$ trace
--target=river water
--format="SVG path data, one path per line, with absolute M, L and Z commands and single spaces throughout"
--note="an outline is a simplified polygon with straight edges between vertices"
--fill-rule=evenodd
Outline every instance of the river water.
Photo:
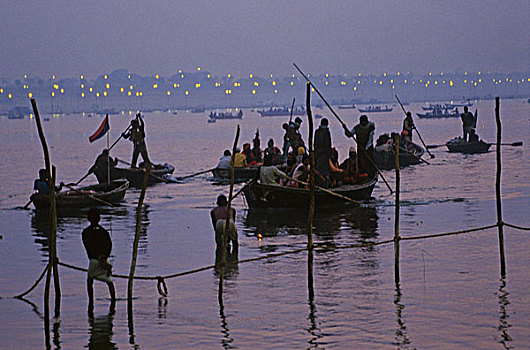
M 127 280 L 114 278 L 118 297 L 116 314 L 108 314 L 108 295 L 105 284 L 95 281 L 95 318 L 88 318 L 85 273 L 60 266 L 62 300 L 60 316 L 50 319 L 50 349 L 214 349 L 218 348 L 265 349 L 289 348 L 386 349 L 392 348 L 467 349 L 530 348 L 530 249 L 528 231 L 504 227 L 506 276 L 501 278 L 497 228 L 453 236 L 402 242 L 400 246 L 399 283 L 394 280 L 394 248 L 392 244 L 361 248 L 333 249 L 340 245 L 385 241 L 394 236 L 394 198 L 380 179 L 370 201 L 361 206 L 316 210 L 314 222 L 314 242 L 327 242 L 328 249 L 315 249 L 310 272 L 307 251 L 240 264 L 226 269 L 221 301 L 218 297 L 220 270 L 210 269 L 166 281 L 169 293 L 166 299 L 158 295 L 155 281 L 134 280 L 134 318 L 127 318 Z M 34 179 L 44 162 L 34 119 L 10 120 L 0 120 L 0 299 L 0 349 L 41 349 L 47 347 L 43 317 L 43 282 L 23 301 L 11 298 L 32 286 L 48 260 L 47 219 L 33 210 L 15 209 L 27 203 Z M 447 153 L 445 146 L 430 150 L 435 158 L 423 157 L 429 162 L 401 170 L 400 234 L 405 237 L 456 231 L 495 224 L 495 145 L 487 154 L 467 155 Z M 210 173 L 172 184 L 155 185 L 147 190 L 142 218 L 136 275 L 161 276 L 200 268 L 214 264 L 215 239 L 208 214 L 219 194 L 227 194 L 229 186 L 213 183 Z M 214 167 L 225 149 L 231 149 L 237 124 L 241 127 L 240 144 L 251 141 L 258 127 L 263 146 L 271 136 L 280 144 L 284 117 L 260 118 L 257 112 L 245 109 L 243 119 L 207 123 L 207 111 L 203 114 L 154 112 L 145 115 L 148 150 L 154 162 L 174 164 L 178 177 Z M 502 100 L 501 109 L 503 142 L 524 141 L 523 147 L 502 147 L 502 205 L 504 222 L 530 228 L 529 204 L 530 192 L 530 105 L 522 100 Z M 240 244 L 239 260 L 303 248 L 307 241 L 307 213 L 302 211 L 249 210 L 242 195 L 234 200 Z M 98 128 L 102 118 L 65 115 L 43 122 L 52 162 L 57 167 L 58 181 L 74 182 L 81 178 L 105 145 L 104 138 L 89 145 L 88 136 Z M 130 190 L 122 207 L 103 210 L 101 224 L 110 231 L 113 242 L 112 262 L 115 273 L 127 275 L 131 261 L 139 190 Z M 85 212 L 72 212 L 58 217 L 58 257 L 62 262 L 86 268 L 88 262 L 79 235 L 88 224 Z M 414 118 L 426 144 L 442 144 L 462 132 L 459 119 L 426 120 Z M 479 101 L 472 109 L 479 108 L 478 134 L 488 142 L 496 142 L 494 101 Z M 403 116 L 398 104 L 392 112 L 368 115 L 376 124 L 376 135 L 400 129 Z M 329 118 L 333 143 L 343 160 L 351 144 L 332 115 L 325 109 L 313 110 Z M 129 115 L 111 116 L 111 142 L 128 126 Z M 131 143 L 122 140 L 113 150 L 114 156 L 130 161 Z M 337 110 L 345 123 L 353 127 L 359 116 L 358 110 Z M 382 172 L 392 189 L 396 185 L 393 171 Z M 410 104 L 407 109 L 421 113 L 421 104 Z M 301 126 L 307 141 L 307 120 Z M 84 183 L 96 182 L 90 176 Z

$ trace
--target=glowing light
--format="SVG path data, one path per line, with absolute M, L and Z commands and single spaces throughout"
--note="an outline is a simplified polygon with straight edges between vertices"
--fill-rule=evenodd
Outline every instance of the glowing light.
M 130 77 L 132 76 L 128 75 L 128 79 L 132 78 Z
M 173 84 L 174 88 L 180 87 L 179 86 L 179 84 L 175 83 Z
M 24 76 L 24 79 L 28 78 L 27 77 L 26 73 Z
M 252 94 L 255 95 L 256 94 L 256 90 L 252 90 Z
M 207 74 L 207 78 L 210 79 L 211 77 L 211 75 L 209 74 Z
M 232 90 L 228 89 L 226 89 L 225 91 L 225 95 L 226 94 L 228 95 L 232 93 Z
M 390 81 L 390 83 L 392 83 L 393 85 L 394 82 L 392 78 Z
M 202 69 L 199 67 L 197 67 L 197 71 L 200 71 Z
M 0 88 L 0 93 L 3 93 L 4 92 L 3 88 Z
M 399 77 L 401 73 L 398 71 L 397 74 Z
M 277 94 L 278 92 L 277 88 L 276 90 L 275 88 L 274 93 Z
M 187 89 L 185 92 L 186 97 L 188 94 L 189 96 L 189 92 Z
M 140 96 L 140 93 L 137 91 L 135 95 L 138 97 Z
M 98 93 L 100 92 L 96 93 L 96 97 L 99 97 L 100 94 Z
M 55 84 L 53 85 L 54 89 L 57 89 L 55 90 L 59 89 L 59 86 L 57 84 Z
M 258 82 L 254 82 L 254 86 L 258 87 L 259 85 L 259 83 Z
M 276 81 L 272 81 L 272 85 L 275 86 L 276 86 Z
M 353 89 L 355 91 L 357 91 L 357 87 L 355 85 Z
M 93 92 L 93 88 L 91 86 L 89 89 L 89 92 Z
M 130 85 L 129 88 L 131 90 L 133 90 L 133 85 Z
M 290 83 L 291 86 L 294 86 L 294 82 L 292 80 Z
M 326 73 L 325 76 L 327 79 L 329 77 L 328 73 Z
M 382 85 L 384 83 L 381 81 L 379 81 L 379 84 Z
M 105 74 L 104 77 L 105 80 L 109 77 Z
M 341 80 L 341 85 L 344 86 L 346 85 L 346 82 L 342 81 Z
M 201 86 L 201 84 L 200 83 L 196 83 L 195 86 L 196 88 L 200 88 Z
M 84 79 L 84 75 L 80 75 L 80 79 L 83 80 Z
M 181 78 L 184 79 L 184 74 L 181 74 Z
M 405 78 L 404 83 L 407 84 L 407 80 Z
M 392 89 L 395 89 L 395 85 L 392 85 Z
M 11 99 L 12 98 L 12 94 L 10 92 L 8 95 L 8 99 Z
M 64 94 L 64 88 L 61 88 L 60 90 L 61 94 Z
M 231 74 L 227 74 L 227 77 L 230 78 L 231 78 Z
M 469 73 L 465 72 L 464 75 L 467 75 Z
M 85 85 L 83 84 L 81 84 L 81 88 L 84 89 Z
M 432 76 L 432 72 L 429 72 L 429 76 Z
M 463 81 L 465 82 L 463 83 L 467 83 L 467 79 Z
M 31 99 L 33 95 L 30 91 L 28 94 L 29 99 L 30 97 Z
M 434 84 L 437 85 L 438 85 L 438 81 L 435 81 Z
M 131 96 L 131 91 L 128 91 L 127 94 L 129 96 Z
M 159 75 L 157 73 L 155 76 L 155 79 L 159 80 L 157 79 L 159 79 Z
M 122 86 L 120 89 L 120 92 L 124 93 L 122 92 L 124 92 L 124 88 Z
M 481 77 L 478 81 L 480 84 L 482 81 Z
M 326 81 L 325 83 L 326 87 L 328 85 L 328 81 Z
M 153 84 L 153 88 L 155 89 L 158 88 L 158 84 Z
M 215 87 L 220 87 L 221 84 L 218 82 L 216 82 L 215 85 Z
M 81 94 L 82 99 L 83 98 L 85 97 L 85 93 L 83 91 Z
M 262 238 L 262 234 L 261 233 L 257 233 L 259 234 L 257 235 L 260 240 Z
M 104 91 L 103 94 L 105 96 L 107 96 L 107 91 Z
M 168 97 L 169 96 L 171 95 L 171 91 L 168 90 L 166 93 Z
M 106 86 L 107 90 L 108 89 L 110 88 L 110 84 L 107 83 Z
M 249 74 L 249 79 L 252 79 L 253 78 L 253 74 Z
M 51 94 L 52 98 L 53 97 L 55 96 L 55 92 L 52 91 Z
M 55 80 L 55 75 L 52 75 L 52 80 Z

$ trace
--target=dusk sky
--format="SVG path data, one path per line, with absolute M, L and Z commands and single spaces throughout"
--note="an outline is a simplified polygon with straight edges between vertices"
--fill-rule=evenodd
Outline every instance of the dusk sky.
M 231 74 L 236 77 L 273 74 L 278 76 L 294 74 L 293 61 L 309 73 L 359 73 L 453 71 L 458 68 L 470 71 L 522 72 L 530 70 L 530 0 L 480 1 L 310 1 L 306 0 L 258 1 L 98 1 L 31 1 L 2 1 L 0 26 L 1 78 L 19 78 L 25 74 L 48 77 L 54 74 L 58 77 L 95 76 L 121 68 L 143 75 L 172 75 L 179 70 L 192 71 L 200 67 L 217 75 Z

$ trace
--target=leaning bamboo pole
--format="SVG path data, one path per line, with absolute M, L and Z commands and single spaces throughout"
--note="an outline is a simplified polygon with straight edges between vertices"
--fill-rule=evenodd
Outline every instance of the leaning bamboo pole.
M 395 210 L 394 231 L 395 265 L 394 263 L 395 283 L 397 284 L 399 283 L 400 277 L 399 263 L 400 247 L 399 243 L 400 239 L 399 230 L 400 203 L 400 166 L 399 162 L 400 138 L 399 134 L 396 135 L 394 140 L 396 153 L 395 158 L 395 172 L 396 176 L 395 191 Z
M 506 274 L 505 256 L 504 249 L 504 240 L 503 227 L 502 214 L 501 191 L 501 143 L 502 127 L 500 117 L 500 98 L 496 96 L 495 101 L 495 111 L 497 132 L 496 149 L 496 181 L 495 185 L 496 191 L 496 205 L 497 213 L 498 235 L 499 243 L 500 263 L 501 275 L 503 278 Z
M 143 180 L 140 197 L 139 197 L 137 210 L 136 221 L 136 225 L 135 236 L 133 244 L 133 248 L 131 264 L 130 271 L 128 279 L 128 315 L 130 320 L 132 320 L 133 294 L 133 283 L 137 259 L 139 240 L 141 225 L 141 215 L 143 203 L 144 201 L 149 174 L 151 170 L 151 162 L 148 161 Z

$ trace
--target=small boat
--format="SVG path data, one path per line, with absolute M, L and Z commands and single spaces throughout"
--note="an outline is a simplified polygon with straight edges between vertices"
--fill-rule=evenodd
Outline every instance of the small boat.
M 193 109 L 192 108 L 191 113 L 201 113 L 205 112 L 205 108 L 203 107 L 197 107 Z
M 307 207 L 309 203 L 310 189 L 297 188 L 275 185 L 267 185 L 256 182 L 252 182 L 244 187 L 243 192 L 250 208 L 256 207 L 269 208 L 294 208 Z M 321 189 L 315 189 L 315 205 L 319 207 L 336 204 L 344 204 L 350 202 L 348 198 L 358 201 L 370 199 L 372 192 L 377 181 L 377 176 L 372 179 L 358 184 L 344 185 L 329 189 L 329 191 L 336 193 L 338 197 Z
M 80 208 L 85 207 L 105 205 L 104 201 L 111 204 L 116 204 L 122 201 L 129 186 L 129 182 L 125 179 L 113 180 L 110 184 L 104 183 L 81 187 L 74 190 L 69 189 L 57 192 L 55 196 L 57 209 Z M 30 198 L 37 210 L 49 209 L 50 203 L 50 196 L 38 193 L 33 193 Z
M 8 119 L 23 119 L 31 114 L 29 107 L 23 106 L 14 106 L 8 113 Z
M 393 109 L 393 107 L 391 107 L 385 106 L 384 108 L 380 106 L 369 106 L 366 108 L 359 108 L 359 112 L 364 113 L 384 112 L 391 112 Z
M 350 104 L 352 105 L 340 105 L 339 104 L 338 109 L 355 109 L 356 107 L 356 105 L 354 104 Z
M 122 179 L 127 179 L 130 183 L 131 187 L 139 188 L 142 187 L 145 170 L 143 167 L 135 168 L 127 167 L 129 168 L 113 167 L 110 172 L 111 180 Z M 167 181 L 162 177 L 166 174 L 172 174 L 174 170 L 173 166 L 166 163 L 164 164 L 154 164 L 151 170 L 147 181 L 147 185 L 150 185 L 161 182 L 166 183 Z M 108 176 L 106 171 L 98 172 L 96 170 L 96 176 L 100 184 L 107 182 L 107 178 Z
M 408 166 L 413 165 L 419 164 L 423 155 L 425 151 L 422 147 L 414 143 L 410 143 L 407 147 L 400 147 L 399 156 L 399 162 L 400 168 Z M 382 170 L 390 170 L 395 168 L 395 155 L 394 151 L 377 150 L 377 146 L 374 155 L 374 161 L 377 167 Z
M 254 178 L 258 176 L 259 172 L 259 167 L 243 167 L 245 168 L 238 167 L 234 167 L 234 176 L 235 182 L 244 182 Z M 216 168 L 212 170 L 212 172 L 215 179 L 230 180 L 231 173 L 229 168 Z
M 444 103 L 440 104 L 429 104 L 421 107 L 425 111 L 432 111 L 436 109 L 442 109 L 440 110 L 448 109 L 452 109 L 456 107 L 451 104 L 447 104 Z
M 435 109 L 431 112 L 428 112 L 423 114 L 421 113 L 415 113 L 417 114 L 419 118 L 427 118 L 425 119 L 432 118 L 455 118 L 460 117 L 460 113 L 456 108 L 454 111 L 450 111 L 446 109 L 442 111 L 442 109 Z
M 290 116 L 291 112 L 290 108 L 284 107 L 270 107 L 267 111 L 267 109 L 263 110 L 259 110 L 258 112 L 262 117 L 271 116 Z M 295 107 L 292 112 L 292 115 L 305 115 L 305 108 L 303 107 Z
M 483 140 L 468 142 L 464 141 L 464 139 L 460 137 L 456 137 L 449 141 L 445 144 L 449 151 L 450 152 L 464 153 L 467 154 L 483 153 L 487 153 L 492 144 L 481 141 Z
M 210 112 L 209 117 L 210 119 L 208 120 L 212 120 L 229 119 L 242 119 L 243 115 L 243 111 L 240 109 L 238 113 L 236 114 L 235 115 L 230 112 L 222 113 L 224 112 L 218 112 L 220 113 L 214 112 Z

